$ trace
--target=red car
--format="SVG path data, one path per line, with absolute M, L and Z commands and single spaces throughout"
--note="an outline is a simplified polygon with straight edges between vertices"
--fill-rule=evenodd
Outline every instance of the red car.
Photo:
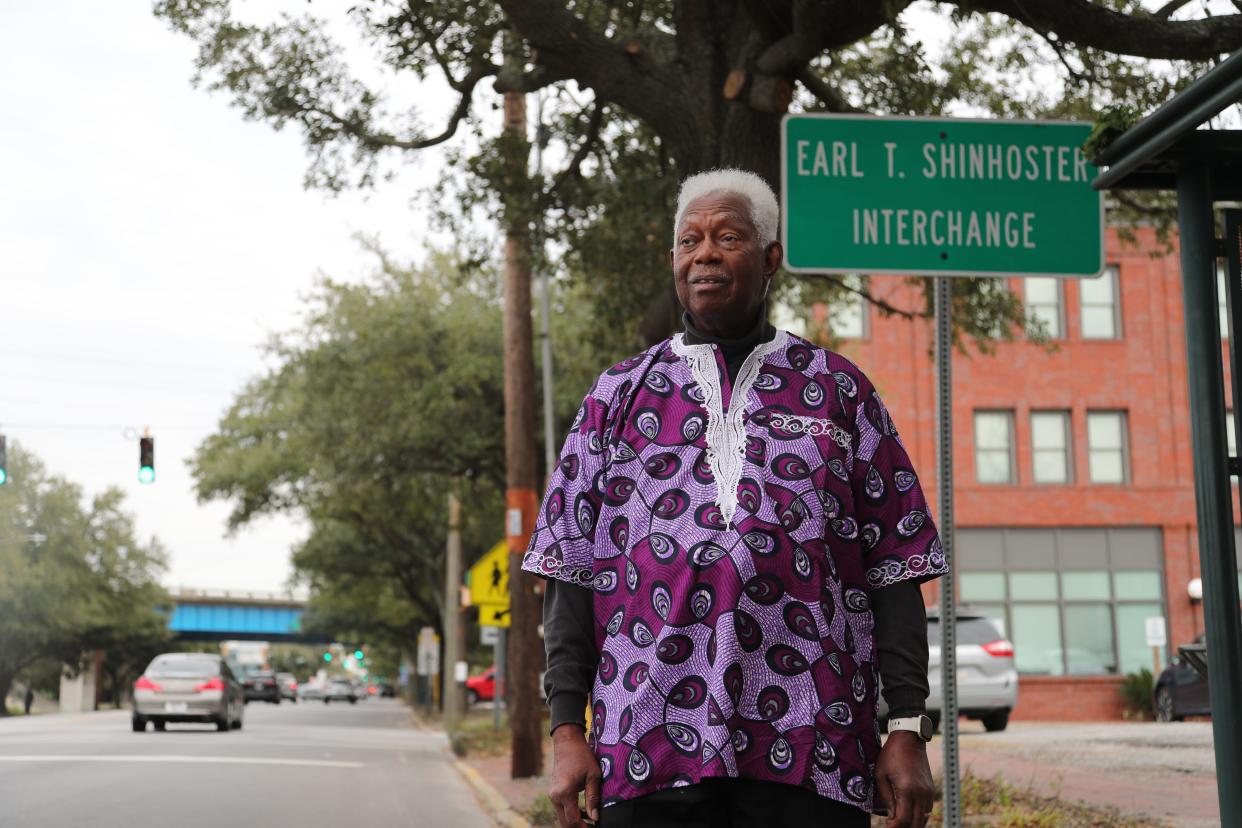
M 480 701 L 489 701 L 494 699 L 496 690 L 495 669 L 493 665 L 479 675 L 469 677 L 466 682 L 468 704 L 473 705 Z

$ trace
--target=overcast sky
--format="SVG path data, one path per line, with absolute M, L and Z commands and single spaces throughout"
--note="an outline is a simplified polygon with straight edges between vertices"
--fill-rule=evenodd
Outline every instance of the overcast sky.
M 289 576 L 289 552 L 305 529 L 287 517 L 265 520 L 230 538 L 224 536 L 225 504 L 199 505 L 185 463 L 247 380 L 264 370 L 259 346 L 271 332 L 289 329 L 318 273 L 355 280 L 371 272 L 373 263 L 352 237 L 359 232 L 376 235 L 397 258 L 416 258 L 424 247 L 426 222 L 409 201 L 434 180 L 442 157 L 433 150 L 367 198 L 352 192 L 336 198 L 302 188 L 307 155 L 294 128 L 279 134 L 263 123 L 246 123 L 225 99 L 190 87 L 195 46 L 152 17 L 149 0 L 65 0 L 55 3 L 4 3 L 0 10 L 0 94 L 6 105 L 0 128 L 0 431 L 37 454 L 53 471 L 81 484 L 90 495 L 112 485 L 124 489 L 143 537 L 158 536 L 171 552 L 170 586 L 279 589 Z M 157 483 L 138 485 L 136 432 L 145 426 L 156 436 Z M 904 18 L 933 48 L 947 30 L 925 7 Z M 299 0 L 259 0 L 241 5 L 250 13 L 269 14 L 274 8 L 307 9 Z M 450 103 L 442 91 L 420 89 L 419 97 L 430 109 Z
M 185 463 L 245 382 L 264 368 L 258 346 L 270 332 L 289 328 L 318 273 L 354 279 L 372 271 L 372 261 L 351 237 L 358 231 L 375 234 L 402 259 L 418 255 L 423 222 L 408 200 L 434 178 L 436 158 L 428 156 L 366 200 L 355 193 L 336 198 L 302 188 L 307 156 L 295 129 L 277 133 L 265 124 L 245 122 L 224 98 L 190 87 L 194 46 L 153 18 L 148 0 L 55 2 L 5 3 L 0 11 L 0 96 L 6 103 L 0 131 L 0 431 L 36 454 L 53 470 L 95 493 L 110 485 L 122 487 L 143 537 L 158 536 L 172 552 L 168 585 L 277 590 L 289 577 L 289 550 L 305 531 L 295 521 L 276 517 L 224 538 L 225 504 L 198 505 Z M 123 430 L 148 426 L 156 437 L 157 483 L 137 484 L 137 441 Z

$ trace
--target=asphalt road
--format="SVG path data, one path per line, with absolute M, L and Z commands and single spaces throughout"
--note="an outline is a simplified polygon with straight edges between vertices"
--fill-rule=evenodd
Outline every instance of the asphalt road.
M 169 725 L 167 732 L 132 733 L 127 711 L 0 718 L 0 825 L 4 828 L 131 828 L 138 825 L 173 825 L 183 828 L 239 826 L 250 828 L 322 828 L 341 826 L 386 826 L 488 828 L 492 824 L 453 765 L 442 732 L 415 730 L 405 707 L 391 699 L 372 699 L 355 704 L 247 704 L 243 730 L 221 733 L 209 726 Z

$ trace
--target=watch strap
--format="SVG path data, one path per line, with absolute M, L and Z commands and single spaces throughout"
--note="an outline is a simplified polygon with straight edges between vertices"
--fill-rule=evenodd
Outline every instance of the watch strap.
M 928 716 L 922 715 L 908 717 L 896 718 L 889 718 L 886 731 L 890 734 L 895 731 L 902 730 L 913 732 L 926 742 L 931 740 L 931 722 Z

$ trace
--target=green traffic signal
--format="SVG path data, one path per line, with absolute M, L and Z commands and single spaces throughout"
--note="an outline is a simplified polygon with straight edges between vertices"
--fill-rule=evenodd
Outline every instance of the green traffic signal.
M 354 656 L 356 660 L 361 661 L 364 659 L 364 653 L 360 648 L 354 652 Z
M 154 438 L 145 436 L 140 439 L 140 465 L 138 475 L 138 479 L 140 483 L 145 484 L 153 483 L 155 478 L 154 463 Z
M 323 657 L 324 662 L 332 662 L 332 654 L 329 652 L 324 652 Z
M 6 484 L 8 478 L 7 471 L 7 439 L 4 435 L 0 435 L 0 485 Z

